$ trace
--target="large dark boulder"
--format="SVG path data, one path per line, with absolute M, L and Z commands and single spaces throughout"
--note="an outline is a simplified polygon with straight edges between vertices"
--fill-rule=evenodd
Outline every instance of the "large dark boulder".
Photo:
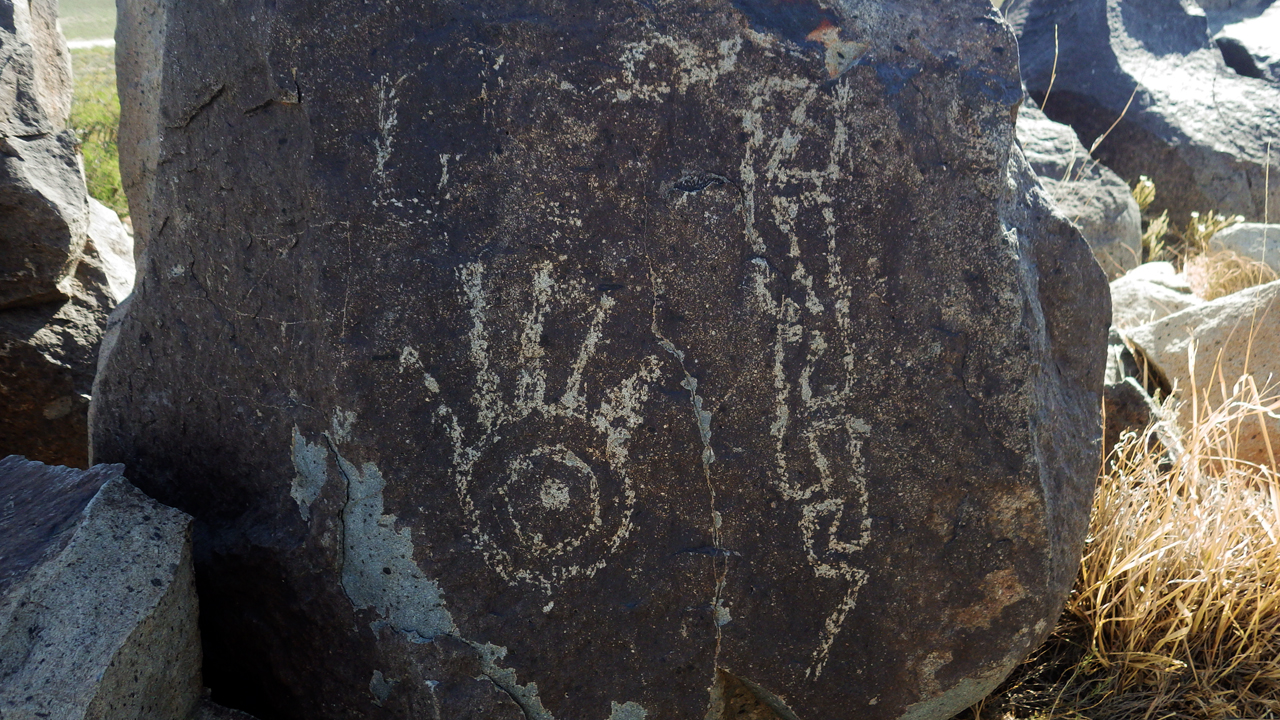
M 1105 135 L 1093 155 L 1130 183 L 1147 174 L 1158 188 L 1150 212 L 1168 211 L 1178 223 L 1185 222 L 1191 212 L 1215 211 L 1262 221 L 1266 207 L 1280 208 L 1280 153 L 1270 152 L 1271 182 L 1267 177 L 1268 146 L 1280 139 L 1280 87 L 1261 78 L 1243 76 L 1226 65 L 1221 48 L 1212 42 L 1204 11 L 1180 0 L 1015 0 L 1008 9 L 1008 18 L 1018 31 L 1026 86 L 1049 118 L 1072 126 L 1087 147 Z
M 132 202 L 147 209 L 138 290 L 109 328 L 90 418 L 95 460 L 125 463 L 144 490 L 195 515 L 208 681 L 217 699 L 267 718 L 729 718 L 944 718 L 985 694 L 1050 630 L 1077 568 L 1099 453 L 1099 405 L 1109 308 L 1104 278 L 1078 232 L 1054 210 L 1013 142 L 1021 93 L 1014 38 L 987 1 L 810 2 L 480 2 L 392 4 L 233 1 L 128 3 L 119 38 L 124 95 L 140 98 L 121 133 L 150 144 L 123 150 Z

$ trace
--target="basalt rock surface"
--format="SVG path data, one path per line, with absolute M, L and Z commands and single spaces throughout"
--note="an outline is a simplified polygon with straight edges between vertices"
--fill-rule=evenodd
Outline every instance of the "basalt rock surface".
M 141 97 L 124 126 L 127 183 L 145 207 L 138 289 L 109 328 L 90 421 L 95 461 L 124 463 L 144 490 L 196 515 L 207 677 L 216 701 L 271 718 L 728 718 L 946 718 L 989 691 L 1051 628 L 1076 571 L 1095 476 L 1108 304 L 1105 280 L 1079 233 L 1051 206 L 1013 141 L 1020 91 L 1015 38 L 986 1 L 811 2 L 425 2 L 410 12 L 358 2 L 133 2 L 119 34 L 123 94 Z
M 60 283 L 65 296 L 53 301 L 0 310 L 0 438 L 0 453 L 19 454 L 42 463 L 88 468 L 88 412 L 100 344 L 111 310 L 131 292 L 133 279 L 132 242 L 115 212 L 90 199 L 91 220 L 74 274 Z
M 1070 127 L 1050 120 L 1037 108 L 1027 102 L 1020 110 L 1017 125 L 1018 141 L 1030 165 L 1061 210 L 1081 231 L 1108 277 L 1118 277 L 1140 264 L 1142 255 L 1141 234 L 1141 213 L 1128 185 L 1114 173 L 1093 159 Z
M 18 454 L 49 464 L 88 467 L 87 419 L 89 395 L 97 362 L 98 345 L 110 310 L 130 292 L 133 279 L 132 242 L 115 213 L 88 197 L 77 140 L 67 125 L 72 93 L 70 56 L 57 24 L 57 0 L 0 0 L 0 455 Z
M 1227 66 L 1222 49 L 1211 41 L 1204 11 L 1179 0 L 1013 0 L 1006 12 L 1018 31 L 1026 85 L 1049 118 L 1072 126 L 1087 147 L 1105 135 L 1092 154 L 1131 184 L 1146 174 L 1156 183 L 1156 197 L 1148 212 L 1168 210 L 1175 221 L 1183 224 L 1192 212 L 1216 211 L 1262 221 L 1265 209 L 1280 207 L 1280 184 L 1268 181 L 1268 154 L 1272 179 L 1280 172 L 1280 158 L 1267 147 L 1280 141 L 1280 87 L 1264 79 L 1244 76 Z
M 0 717 L 9 719 L 114 720 L 125 718 L 180 720 L 191 715 L 200 699 L 200 646 L 191 551 L 191 517 L 151 500 L 123 479 L 120 466 L 98 466 L 86 471 L 45 465 L 16 456 L 0 459 Z
M 84 245 L 90 209 L 75 138 L 67 126 L 72 91 L 70 57 L 57 24 L 57 0 L 0 0 L 0 308 L 46 302 L 67 296 L 64 285 L 73 276 Z

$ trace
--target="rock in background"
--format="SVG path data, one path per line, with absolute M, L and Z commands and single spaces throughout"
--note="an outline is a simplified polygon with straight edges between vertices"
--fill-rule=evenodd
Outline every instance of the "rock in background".
M 133 276 L 131 241 L 115 212 L 91 199 L 91 222 L 75 273 L 61 284 L 66 297 L 61 300 L 0 310 L 0 408 L 0 449 L 46 462 L 88 468 L 88 412 L 99 349 L 110 311 L 131 292 Z
M 277 718 L 721 718 L 745 710 L 763 717 L 946 718 L 988 692 L 1051 629 L 1076 571 L 1096 471 L 1100 392 L 1109 309 L 1103 277 L 1078 232 L 1051 206 L 1014 143 L 1013 117 L 1021 96 L 1014 37 L 985 0 L 776 4 L 752 1 L 426 4 L 407 14 L 389 5 L 233 2 L 128 3 L 121 20 L 122 160 L 143 246 L 139 287 L 109 333 L 91 419 L 95 459 L 124 463 L 144 490 L 197 516 L 209 682 L 223 702 Z
M 1212 39 L 1222 53 L 1225 62 L 1238 74 L 1280 83 L 1280 4 L 1275 4 L 1270 0 L 1258 0 L 1254 2 L 1220 3 L 1207 1 L 1199 3 L 1205 11 Z
M 200 700 L 200 652 L 195 585 L 191 559 L 191 517 L 153 501 L 123 479 L 120 466 L 97 466 L 88 471 L 48 466 L 12 455 L 0 461 L 0 645 L 0 715 L 9 718 L 57 718 L 61 720 L 114 720 L 122 717 L 179 720 L 194 713 Z
M 1117 277 L 1140 264 L 1142 258 L 1141 213 L 1128 185 L 1114 173 L 1092 158 L 1069 126 L 1051 121 L 1029 101 L 1020 110 L 1017 121 L 1017 137 L 1028 162 L 1063 213 L 1078 226 L 1108 277 Z
M 1150 262 L 1140 266 L 1111 282 L 1112 312 L 1112 323 L 1115 328 L 1125 330 L 1152 322 L 1195 305 L 1201 304 L 1203 300 L 1192 293 L 1192 289 L 1186 278 L 1178 273 L 1170 262 Z
M 1193 387 L 1202 402 L 1218 403 L 1229 397 L 1250 398 L 1250 393 L 1235 394 L 1231 390 L 1242 377 L 1256 385 L 1263 398 L 1273 398 L 1280 385 L 1279 347 L 1280 333 L 1280 280 L 1237 292 L 1207 303 L 1200 304 L 1130 330 L 1126 334 L 1142 359 L 1189 405 Z M 1235 441 L 1235 457 L 1246 461 L 1276 467 L 1272 452 L 1280 451 L 1280 424 L 1273 413 L 1259 410 L 1255 421 L 1246 422 Z M 1194 352 L 1194 362 L 1188 351 Z
M 1280 224 L 1246 223 L 1239 223 L 1219 231 L 1212 236 L 1209 242 L 1209 250 L 1214 251 L 1230 251 L 1244 258 L 1265 264 L 1273 270 L 1280 272 Z
M 62 285 L 73 276 L 84 245 L 89 219 L 89 208 L 74 134 L 67 127 L 71 101 L 70 57 L 58 28 L 56 0 L 0 0 L 0 309 L 60 299 L 67 295 Z
M 1191 212 L 1214 211 L 1261 220 L 1268 200 L 1271 208 L 1280 207 L 1280 183 L 1272 182 L 1266 194 L 1267 143 L 1280 147 L 1280 88 L 1266 80 L 1241 76 L 1226 66 L 1221 50 L 1211 42 L 1204 12 L 1176 0 L 1082 0 L 1066 3 L 1055 0 L 1017 0 L 1006 12 L 1019 34 L 1022 68 L 1028 89 L 1050 118 L 1070 125 L 1088 147 L 1124 115 L 1093 155 L 1130 183 L 1147 174 L 1159 189 L 1149 212 L 1168 210 L 1175 221 L 1183 224 Z M 1280 155 L 1270 154 L 1271 178 L 1280 175 Z M 1057 55 L 1056 78 L 1049 90 Z
M 87 411 L 99 344 L 108 312 L 131 291 L 133 276 L 132 242 L 115 213 L 88 197 L 75 138 L 67 126 L 71 95 L 69 55 L 56 23 L 57 3 L 49 0 L 0 0 L 0 453 L 18 453 L 47 463 L 87 467 Z

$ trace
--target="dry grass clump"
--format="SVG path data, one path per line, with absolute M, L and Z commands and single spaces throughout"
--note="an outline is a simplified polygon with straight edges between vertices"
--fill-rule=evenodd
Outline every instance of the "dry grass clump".
M 1127 435 L 1108 456 L 1098 481 L 1089 536 L 1077 583 L 1054 634 L 998 691 L 960 717 L 1006 720 L 1010 718 L 1120 720 L 1280 718 L 1280 479 L 1271 468 L 1234 460 L 1234 440 L 1263 413 L 1280 411 L 1280 397 L 1247 381 L 1201 393 L 1193 391 L 1183 407 L 1182 452 L 1171 460 L 1152 439 L 1155 431 Z M 1202 402 L 1210 394 L 1221 396 L 1216 403 Z
M 1194 294 L 1206 300 L 1213 300 L 1247 288 L 1271 282 L 1280 279 L 1280 275 L 1267 264 L 1238 254 L 1229 250 L 1219 250 L 1195 255 L 1186 260 L 1183 267 L 1183 272 Z
M 1195 294 L 1206 300 L 1213 300 L 1247 288 L 1273 281 L 1280 277 L 1269 265 L 1229 250 L 1215 250 L 1210 247 L 1210 240 L 1219 231 L 1245 219 L 1241 216 L 1225 217 L 1209 211 L 1203 219 L 1199 213 L 1193 213 L 1187 227 L 1177 234 L 1182 271 Z

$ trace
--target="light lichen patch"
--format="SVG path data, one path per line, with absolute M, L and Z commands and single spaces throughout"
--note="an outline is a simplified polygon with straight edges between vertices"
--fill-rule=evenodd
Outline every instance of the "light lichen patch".
M 456 634 L 456 627 L 446 608 L 438 585 L 424 575 L 414 560 L 414 549 L 411 530 L 407 527 L 396 529 L 396 516 L 383 513 L 385 481 L 377 466 L 369 462 L 358 468 L 334 450 L 338 465 L 347 482 L 347 502 L 343 511 L 344 537 L 342 587 L 356 609 L 374 609 L 386 624 L 415 642 L 428 642 L 440 635 Z
M 290 494 L 297 504 L 304 522 L 310 519 L 310 507 L 319 496 L 327 480 L 327 449 L 320 443 L 308 443 L 295 425 L 293 431 L 292 459 L 296 474 L 291 483 Z

